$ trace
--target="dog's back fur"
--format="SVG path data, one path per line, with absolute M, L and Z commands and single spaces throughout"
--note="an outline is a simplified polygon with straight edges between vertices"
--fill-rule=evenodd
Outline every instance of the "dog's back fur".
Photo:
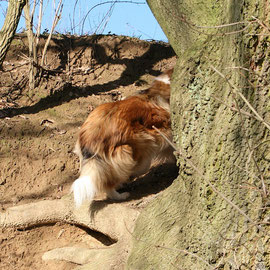
M 76 144 L 75 151 L 80 158 L 81 166 L 81 170 L 80 177 L 73 183 L 72 188 L 76 205 L 78 206 L 86 199 L 92 200 L 97 193 L 106 192 L 108 197 L 119 200 L 126 199 L 129 195 L 127 192 L 120 194 L 115 190 L 120 185 L 125 182 L 132 176 L 138 176 L 148 171 L 152 163 L 156 160 L 163 161 L 167 159 L 174 160 L 171 147 L 168 143 L 153 127 L 154 126 L 158 129 L 170 140 L 171 136 L 169 103 L 170 95 L 170 81 L 173 70 L 171 69 L 157 77 L 149 88 L 134 96 L 129 97 L 123 100 L 104 104 L 99 106 L 91 112 L 87 119 L 80 129 L 78 140 Z

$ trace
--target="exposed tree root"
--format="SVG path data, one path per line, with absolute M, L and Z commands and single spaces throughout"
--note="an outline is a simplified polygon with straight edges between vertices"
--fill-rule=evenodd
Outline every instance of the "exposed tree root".
M 87 270 L 96 269 L 102 270 L 109 269 L 107 270 L 118 269 L 124 267 L 124 263 L 127 258 L 128 254 L 128 245 L 122 241 L 121 241 L 111 247 L 94 249 L 90 249 L 78 247 L 67 247 L 54 249 L 45 253 L 42 258 L 45 260 L 63 260 L 71 262 L 80 265 L 76 270 L 87 269 Z
M 71 247 L 59 248 L 46 252 L 43 257 L 44 260 L 64 260 L 83 265 L 88 269 L 113 269 L 113 265 L 116 265 L 116 260 L 119 268 L 119 257 L 122 261 L 127 256 L 131 240 L 126 225 L 132 230 L 139 212 L 137 210 L 130 208 L 124 204 L 116 203 L 108 204 L 108 202 L 99 201 L 92 203 L 91 208 L 87 202 L 81 208 L 75 208 L 73 201 L 70 195 L 58 200 L 46 200 L 28 204 L 8 208 L 5 212 L 0 213 L 0 227 L 12 227 L 25 229 L 37 226 L 61 222 L 82 226 L 101 233 L 118 242 L 109 247 L 100 249 L 89 249 L 77 247 Z M 101 263 L 100 267 L 96 268 Z

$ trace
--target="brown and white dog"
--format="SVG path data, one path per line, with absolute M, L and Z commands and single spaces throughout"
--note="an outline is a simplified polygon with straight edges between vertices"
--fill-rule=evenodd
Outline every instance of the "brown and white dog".
M 172 138 L 171 129 L 169 101 L 170 97 L 170 80 L 174 69 L 170 69 L 157 77 L 149 88 L 140 92 L 139 94 L 129 97 L 123 100 L 104 104 L 99 106 L 91 112 L 87 119 L 80 129 L 79 136 L 75 148 L 75 153 L 80 157 L 81 168 L 80 177 L 72 184 L 72 189 L 76 206 L 80 206 L 85 199 L 92 200 L 97 193 L 106 192 L 109 198 L 117 200 L 124 200 L 129 196 L 129 192 L 119 193 L 116 190 L 121 184 L 128 181 L 130 177 L 138 176 L 147 172 L 153 162 L 174 161 L 173 150 L 166 140 L 157 131 L 153 126 L 160 130 L 170 141 Z

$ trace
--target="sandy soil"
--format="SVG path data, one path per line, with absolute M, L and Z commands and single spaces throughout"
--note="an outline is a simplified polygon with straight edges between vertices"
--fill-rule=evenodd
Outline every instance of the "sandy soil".
M 41 200 L 58 199 L 69 193 L 71 185 L 78 175 L 79 164 L 78 159 L 72 152 L 79 127 L 91 111 L 100 104 L 117 100 L 121 98 L 146 88 L 155 76 L 174 65 L 176 60 L 172 49 L 166 44 L 142 41 L 125 37 L 109 36 L 83 37 L 78 38 L 70 37 L 64 37 L 53 39 L 47 55 L 47 65 L 42 77 L 40 85 L 33 91 L 28 90 L 28 62 L 22 55 L 27 53 L 27 39 L 23 36 L 18 36 L 14 42 L 4 64 L 4 71 L 0 72 L 0 211 L 4 212 L 10 206 L 19 205 Z M 112 241 L 98 233 L 70 224 L 54 223 L 21 230 L 16 228 L 0 228 L 0 269 L 10 270 L 15 269 L 73 269 L 77 265 L 63 261 L 43 261 L 42 256 L 45 252 L 54 248 L 71 245 L 85 247 L 102 247 L 112 245 Z M 157 168 L 153 168 L 148 174 L 125 186 L 123 190 L 131 192 L 131 198 L 126 203 L 141 210 L 153 198 L 170 185 L 177 174 L 177 169 L 173 166 L 163 165 Z

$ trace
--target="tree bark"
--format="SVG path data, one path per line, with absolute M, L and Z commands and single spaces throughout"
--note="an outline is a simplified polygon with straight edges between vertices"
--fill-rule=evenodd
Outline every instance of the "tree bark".
M 243 0 L 208 1 L 196 0 L 147 0 L 149 5 L 164 31 L 178 56 L 172 84 L 171 105 L 172 126 L 176 145 L 182 154 L 177 155 L 179 167 L 179 176 L 169 188 L 143 211 L 137 221 L 134 233 L 133 248 L 128 261 L 128 269 L 248 269 L 270 269 L 269 202 L 270 178 L 270 135 L 268 123 L 270 116 L 270 102 L 268 72 L 270 66 L 269 47 L 269 5 L 267 1 Z
M 0 68 L 1 68 L 6 55 L 12 40 L 15 34 L 16 29 L 19 22 L 22 11 L 23 8 L 26 3 L 26 0 L 9 0 L 8 8 L 4 24 L 0 32 Z
M 28 0 L 25 6 L 24 5 L 24 10 L 26 25 L 28 41 L 29 53 L 29 60 L 30 58 L 29 67 L 29 89 L 32 90 L 35 88 L 36 84 L 36 80 L 35 80 L 37 73 L 37 67 L 36 69 L 37 63 L 37 46 L 35 37 L 33 31 L 33 18 L 31 18 L 30 11 L 30 4 Z

